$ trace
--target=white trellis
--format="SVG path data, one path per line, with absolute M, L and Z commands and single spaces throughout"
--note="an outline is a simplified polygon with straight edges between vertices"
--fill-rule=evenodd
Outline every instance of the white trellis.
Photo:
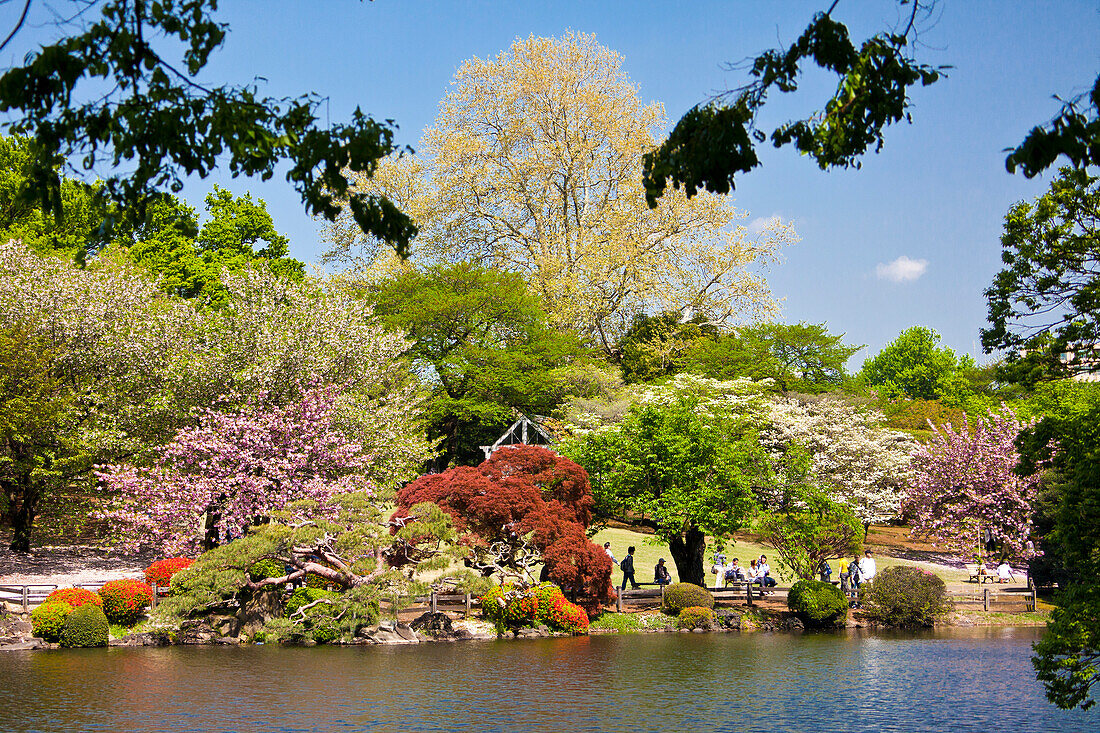
M 553 437 L 545 430 L 541 426 L 538 421 L 546 419 L 541 416 L 536 416 L 536 420 L 532 420 L 525 415 L 521 415 L 491 446 L 480 446 L 484 452 L 486 461 L 498 449 L 505 446 L 521 444 L 526 445 L 551 445 L 555 443 Z

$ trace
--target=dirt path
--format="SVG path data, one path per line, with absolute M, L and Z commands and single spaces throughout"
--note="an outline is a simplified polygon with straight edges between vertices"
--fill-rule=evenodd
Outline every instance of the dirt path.
M 53 584 L 61 587 L 84 583 L 132 577 L 142 577 L 145 567 L 158 558 L 156 554 L 150 552 L 131 554 L 110 553 L 98 548 L 77 545 L 60 547 L 36 547 L 31 554 L 15 553 L 7 549 L 8 539 L 0 538 L 0 584 L 20 585 L 27 584 Z

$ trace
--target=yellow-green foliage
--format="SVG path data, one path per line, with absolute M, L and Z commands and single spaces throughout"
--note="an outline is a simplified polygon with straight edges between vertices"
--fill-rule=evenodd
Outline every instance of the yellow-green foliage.
M 702 607 L 710 609 L 714 608 L 714 598 L 708 589 L 689 583 L 677 583 L 667 587 L 664 596 L 664 612 L 670 615 L 678 616 L 683 609 L 690 607 Z
M 711 608 L 696 606 L 691 606 L 681 610 L 677 622 L 677 626 L 682 629 L 711 628 L 714 624 L 714 613 Z
M 55 601 L 42 604 L 33 610 L 31 614 L 32 629 L 35 636 L 51 642 L 57 642 L 65 622 L 73 609 L 68 603 Z
M 109 637 L 109 626 L 108 621 L 102 609 L 98 606 L 86 604 L 73 610 L 65 621 L 60 636 L 60 642 L 63 647 L 100 647 L 107 646 Z
M 791 587 L 787 600 L 788 608 L 799 616 L 807 625 L 816 626 L 836 625 L 842 618 L 846 618 L 848 607 L 848 600 L 838 588 L 830 583 L 813 580 L 800 580 Z

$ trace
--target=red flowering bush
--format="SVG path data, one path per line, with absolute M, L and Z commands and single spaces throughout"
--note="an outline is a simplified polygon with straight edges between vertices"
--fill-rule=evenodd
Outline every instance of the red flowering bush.
M 610 580 L 612 563 L 606 553 L 585 535 L 594 505 L 587 473 L 577 464 L 542 447 L 522 445 L 500 449 L 478 467 L 458 467 L 439 474 L 425 475 L 402 488 L 397 495 L 397 515 L 403 515 L 420 502 L 433 502 L 450 516 L 464 543 L 480 553 L 491 547 L 510 547 L 512 555 L 499 551 L 486 564 L 520 569 L 517 558 L 526 554 L 528 541 L 541 553 L 550 578 L 555 583 L 570 590 L 594 611 L 614 597 Z
M 110 622 L 128 626 L 134 625 L 144 614 L 145 609 L 150 606 L 152 599 L 152 591 L 151 587 L 140 581 L 132 579 L 109 581 L 99 591 L 105 615 Z
M 575 633 L 586 633 L 589 625 L 588 615 L 582 607 L 567 600 L 559 587 L 548 582 L 526 590 L 516 590 L 510 582 L 505 587 L 495 586 L 480 600 L 484 616 L 498 625 L 500 630 L 542 624 L 553 630 Z
M 47 603 L 58 601 L 66 603 L 74 609 L 89 603 L 98 606 L 102 607 L 103 601 L 101 597 L 95 592 L 81 588 L 60 588 L 49 594 L 43 603 Z
M 160 588 L 169 587 L 171 578 L 175 573 L 192 565 L 194 560 L 183 557 L 177 557 L 160 560 L 153 563 L 145 569 L 145 582 L 150 585 L 156 584 Z

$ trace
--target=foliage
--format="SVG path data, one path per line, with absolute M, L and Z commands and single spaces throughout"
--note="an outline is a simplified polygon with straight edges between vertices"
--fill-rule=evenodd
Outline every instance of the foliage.
M 60 635 L 60 643 L 62 647 L 74 648 L 79 647 L 104 647 L 108 645 L 109 635 L 109 626 L 107 618 L 101 608 L 94 604 L 86 604 L 72 610 L 66 619 Z
M 1063 168 L 1046 193 L 1032 203 L 1018 202 L 1006 214 L 1002 239 L 1002 260 L 1006 267 L 997 274 L 987 291 L 990 328 L 981 330 L 984 349 L 1010 349 L 1010 365 L 1025 373 L 1037 367 L 1038 358 L 1049 357 L 1048 369 L 1055 377 L 1098 368 L 1091 348 L 1100 341 L 1100 225 L 1100 179 L 1082 170 Z
M 103 602 L 102 607 L 109 622 L 132 627 L 144 614 L 145 610 L 152 604 L 152 588 L 142 581 L 130 579 L 110 581 L 100 588 L 98 592 Z
M 850 506 L 864 526 L 891 520 L 898 516 L 905 486 L 912 475 L 912 456 L 917 444 L 907 436 L 881 427 L 885 417 L 877 411 L 859 408 L 845 400 L 830 396 L 813 397 L 797 395 L 773 399 L 770 404 L 769 426 L 763 431 L 762 439 L 774 454 L 782 454 L 796 445 L 808 452 L 810 462 L 808 473 L 816 484 L 827 489 L 834 499 Z
M 681 610 L 677 619 L 677 628 L 684 629 L 697 629 L 695 628 L 708 629 L 713 627 L 715 618 L 713 610 L 707 607 L 690 606 Z
M 775 307 L 758 266 L 774 261 L 780 248 L 796 240 L 792 226 L 774 219 L 756 236 L 740 222 L 748 215 L 735 209 L 725 197 L 669 195 L 652 211 L 643 202 L 642 156 L 655 145 L 664 121 L 660 104 L 643 104 L 622 69 L 622 58 L 587 35 L 568 33 L 562 38 L 520 38 L 495 58 L 468 60 L 458 69 L 453 86 L 420 147 L 423 157 L 404 156 L 391 160 L 359 189 L 384 194 L 411 212 L 419 228 L 417 251 L 426 262 L 476 261 L 521 274 L 544 305 L 554 327 L 577 330 L 609 353 L 636 313 L 668 310 L 700 313 L 717 322 L 769 314 Z M 373 243 L 338 225 L 329 233 L 336 245 L 329 256 L 343 257 Z
M 592 518 L 594 504 L 587 473 L 576 463 L 538 446 L 519 445 L 501 448 L 478 467 L 458 467 L 439 474 L 428 474 L 397 491 L 397 513 L 419 502 L 432 502 L 450 515 L 465 544 L 475 552 L 470 564 L 481 572 L 531 582 L 533 568 L 542 562 L 549 580 L 568 590 L 595 608 L 611 597 L 611 562 L 606 553 L 587 538 L 585 531 Z
M 57 642 L 59 638 L 66 620 L 74 607 L 62 601 L 54 600 L 42 604 L 36 607 L 31 613 L 32 632 L 35 636 L 50 642 Z
M 848 378 L 845 366 L 848 359 L 863 347 L 843 343 L 844 334 L 834 335 L 828 332 L 825 324 L 803 324 L 766 323 L 738 328 L 713 340 L 703 339 L 696 341 L 684 360 L 684 370 L 720 379 L 747 377 L 758 380 L 771 379 L 779 391 L 817 393 L 834 390 Z
M 270 177 L 287 161 L 286 177 L 300 195 L 308 212 L 331 220 L 341 211 L 343 198 L 358 227 L 405 252 L 416 227 L 387 198 L 349 190 L 346 170 L 370 175 L 380 159 L 395 150 L 392 121 L 377 122 L 356 109 L 349 124 L 319 124 L 316 113 L 324 98 L 316 94 L 282 99 L 258 96 L 256 86 L 206 87 L 196 80 L 226 36 L 228 27 L 214 18 L 217 0 L 105 0 L 99 18 L 90 18 L 82 4 L 62 26 L 72 33 L 27 55 L 22 66 L 12 66 L 0 78 L 0 110 L 9 114 L 8 130 L 33 137 L 32 156 L 25 164 L 26 198 L 37 198 L 41 209 L 62 219 L 64 202 L 59 163 L 75 174 L 95 170 L 104 178 L 96 197 L 113 202 L 130 221 L 142 222 L 149 202 L 166 189 L 179 192 L 185 176 L 206 177 L 226 162 L 231 175 Z M 162 36 L 183 49 L 181 64 L 160 56 L 164 44 L 151 40 Z M 100 225 L 109 229 L 115 218 L 107 216 Z
M 878 389 L 881 394 L 890 399 L 905 397 L 912 399 L 941 400 L 948 406 L 962 406 L 972 391 L 965 375 L 975 367 L 973 359 L 966 355 L 959 357 L 948 347 L 937 348 L 940 337 L 933 329 L 915 326 L 904 331 L 874 357 L 865 361 L 859 376 L 864 383 Z
M 621 633 L 637 633 L 641 631 L 642 627 L 642 622 L 638 614 L 605 612 L 601 614 L 596 618 L 591 621 L 590 630 L 611 630 Z
M 339 597 L 339 593 L 316 588 L 300 587 L 294 590 L 294 591 L 286 602 L 285 609 L 285 614 L 288 618 L 294 616 L 302 607 L 306 605 L 322 599 L 331 599 Z
M 85 456 L 71 429 L 72 387 L 54 372 L 56 355 L 49 347 L 48 341 L 27 324 L 17 323 L 10 326 L 0 325 L 0 506 L 4 511 L 4 517 L 13 529 L 12 550 L 29 552 L 31 530 L 39 505 L 48 492 L 64 485 L 67 476 L 80 469 Z
M 805 459 L 787 458 L 788 472 L 799 475 L 791 477 L 790 488 L 785 492 L 780 506 L 773 511 L 763 515 L 756 528 L 764 543 L 778 552 L 781 564 L 799 578 L 810 580 L 817 574 L 820 564 L 828 559 L 851 556 L 859 552 L 863 533 L 861 523 L 849 505 L 833 500 L 825 489 L 806 479 Z
M 151 586 L 155 584 L 159 588 L 165 588 L 169 586 L 172 577 L 178 572 L 192 565 L 194 560 L 183 557 L 161 559 L 152 563 L 144 571 L 145 582 Z
M 509 581 L 502 585 L 493 585 L 486 594 L 479 599 L 485 617 L 496 624 L 499 631 L 543 624 L 551 630 L 585 634 L 589 627 L 588 615 L 582 607 L 567 600 L 559 587 L 551 583 L 541 583 L 534 587 L 523 589 Z
M 274 559 L 266 558 L 258 561 L 251 566 L 248 570 L 249 577 L 253 582 L 269 578 L 278 577 L 285 574 L 285 565 Z
M 549 327 L 545 314 L 518 274 L 500 272 L 466 262 L 405 271 L 372 287 L 370 297 L 377 314 L 387 325 L 407 335 L 414 364 L 435 386 L 427 414 L 429 439 L 440 441 L 441 455 L 437 465 L 476 464 L 485 458 L 479 446 L 493 443 L 503 430 L 514 421 L 516 409 L 528 415 L 549 414 L 560 402 L 564 393 L 554 370 L 578 355 L 581 349 L 574 336 Z
M 708 103 L 695 106 L 680 120 L 660 148 L 645 157 L 645 187 L 648 203 L 654 207 L 670 181 L 675 188 L 683 187 L 689 196 L 702 189 L 726 195 L 734 186 L 734 176 L 760 165 L 754 146 L 768 137 L 756 127 L 756 120 L 771 90 L 789 94 L 798 90 L 801 67 L 808 61 L 838 77 L 836 91 L 821 110 L 806 118 L 778 126 L 769 137 L 776 148 L 792 143 L 799 152 L 813 158 L 821 168 L 859 166 L 859 159 L 873 144 L 877 153 L 883 146 L 883 128 L 898 121 L 909 121 L 909 88 L 919 82 L 924 87 L 941 79 L 944 69 L 918 63 L 913 57 L 918 16 L 927 3 L 901 0 L 901 5 L 912 4 L 907 27 L 874 34 L 857 47 L 851 42 L 847 27 L 830 15 L 836 3 L 825 12 L 818 12 L 800 37 L 788 49 L 769 49 L 747 64 L 753 81 Z
M 1093 582 L 1072 586 L 1059 596 L 1057 608 L 1053 611 L 1044 636 L 1034 647 L 1036 654 L 1032 659 L 1039 681 L 1043 683 L 1049 700 L 1063 709 L 1079 707 L 1086 710 L 1097 704 L 1093 689 L 1100 678 L 1100 585 Z
M 74 609 L 88 604 L 102 607 L 103 603 L 102 598 L 96 593 L 87 589 L 71 587 L 73 588 L 59 588 L 51 592 L 44 601 L 44 603 L 57 602 L 62 602 L 68 604 Z
M 714 608 L 714 596 L 705 588 L 693 583 L 682 582 L 669 585 L 665 589 L 663 606 L 662 611 L 670 615 L 679 615 L 683 609 L 691 607 L 704 607 L 710 609 Z
M 230 301 L 219 310 L 197 309 L 194 302 L 164 296 L 153 281 L 119 256 L 102 255 L 82 269 L 54 257 L 36 255 L 17 242 L 0 243 L 0 328 L 29 330 L 52 379 L 60 383 L 56 407 L 62 408 L 48 443 L 32 443 L 28 459 L 40 467 L 29 479 L 49 478 L 45 488 L 73 483 L 75 491 L 91 491 L 94 464 L 125 461 L 140 465 L 151 463 L 156 450 L 182 429 L 193 426 L 197 412 L 229 394 L 242 403 L 262 392 L 272 404 L 285 405 L 300 398 L 300 385 L 314 379 L 344 386 L 334 417 L 343 431 L 355 436 L 372 458 L 367 473 L 383 489 L 414 477 L 430 451 L 421 425 L 421 392 L 401 355 L 408 343 L 379 326 L 369 305 L 338 282 L 307 280 L 297 284 L 262 270 L 222 276 Z M 44 485 L 20 480 L 19 490 L 31 496 Z M 38 363 L 21 357 L 15 362 L 31 366 Z M 23 535 L 29 547 L 29 520 Z
M 950 609 L 950 604 L 946 597 L 946 587 L 943 580 L 930 572 L 911 566 L 893 566 L 882 570 L 869 582 L 861 584 L 859 598 L 865 615 L 871 620 L 882 625 L 904 627 L 931 627 L 936 620 Z
M 915 475 L 906 499 L 914 532 L 930 536 L 965 554 L 971 554 L 979 543 L 979 532 L 988 531 L 1003 553 L 1020 555 L 1031 531 L 1032 505 L 1036 497 L 1039 476 L 1020 477 L 1015 471 L 1020 459 L 1015 443 L 1020 431 L 1029 426 L 1019 420 L 1010 408 L 1004 407 L 987 418 L 953 428 L 950 424 L 934 429 L 931 441 L 919 447 L 914 457 Z
M 98 472 L 107 489 L 120 495 L 123 506 L 107 515 L 132 527 L 125 548 L 149 542 L 173 551 L 193 551 L 206 540 L 208 547 L 243 534 L 247 527 L 294 502 L 306 500 L 315 503 L 313 511 L 301 513 L 308 517 L 333 512 L 332 496 L 361 487 L 360 471 L 370 459 L 333 424 L 339 390 L 333 386 L 304 389 L 300 400 L 282 408 L 255 400 L 239 410 L 220 412 L 210 409 L 201 417 L 199 427 L 182 430 L 173 442 L 163 447 L 154 468 L 145 471 L 129 466 L 110 466 Z M 205 513 L 207 538 L 195 536 L 196 522 Z
M 787 607 L 801 618 L 806 625 L 815 626 L 837 626 L 846 618 L 848 610 L 848 600 L 836 585 L 818 580 L 802 579 L 793 584 L 788 594 Z
M 755 506 L 755 490 L 772 482 L 771 470 L 756 431 L 760 421 L 759 387 L 746 380 L 721 382 L 678 374 L 666 387 L 649 388 L 620 423 L 582 432 L 562 449 L 589 470 L 599 514 L 651 527 L 659 538 L 668 543 L 680 580 L 704 585 L 703 556 L 706 535 L 722 536 L 739 528 Z
M 1082 106 L 1080 97 L 1067 101 L 1058 116 L 1046 127 L 1034 127 L 1025 139 L 1006 159 L 1006 168 L 1012 174 L 1019 166 L 1026 177 L 1032 178 L 1044 171 L 1064 155 L 1077 169 L 1100 165 L 1100 76 L 1098 76 L 1088 96 L 1088 104 Z

